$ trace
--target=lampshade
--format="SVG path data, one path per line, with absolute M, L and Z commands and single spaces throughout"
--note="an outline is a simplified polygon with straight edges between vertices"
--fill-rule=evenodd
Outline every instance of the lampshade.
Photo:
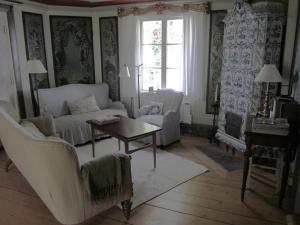
M 256 75 L 255 82 L 259 82 L 276 83 L 280 83 L 282 82 L 282 78 L 278 70 L 274 64 L 265 64 L 257 76 Z
M 28 60 L 27 62 L 26 69 L 28 74 L 38 74 L 47 73 L 47 71 L 40 60 Z

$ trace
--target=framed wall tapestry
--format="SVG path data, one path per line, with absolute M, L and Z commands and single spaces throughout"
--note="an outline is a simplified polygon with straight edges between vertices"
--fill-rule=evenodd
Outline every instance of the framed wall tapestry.
M 209 50 L 209 61 L 208 76 L 207 85 L 206 108 L 206 114 L 213 114 L 214 110 L 212 106 L 215 102 L 215 92 L 218 85 L 217 85 L 220 81 L 221 70 L 222 68 L 223 48 L 224 26 L 223 20 L 228 12 L 224 10 L 211 11 L 210 37 Z
M 81 83 L 90 84 L 95 83 L 94 61 L 93 48 L 92 18 L 88 17 L 55 16 L 50 16 L 50 22 L 52 46 L 54 70 L 56 86 L 59 86 L 74 83 Z
M 47 63 L 45 46 L 44 33 L 43 22 L 43 18 L 41 14 L 31 13 L 27 12 L 23 12 L 22 15 L 23 19 L 23 23 L 25 43 L 26 54 L 27 60 L 31 60 L 36 59 L 41 60 L 41 61 L 47 70 Z M 29 77 L 31 93 L 34 110 L 35 115 L 39 115 L 37 103 L 34 97 L 34 92 L 38 89 L 45 88 L 49 88 L 49 81 L 48 74 L 30 74 Z
M 298 9 L 297 26 L 295 39 L 294 46 L 294 53 L 292 69 L 292 74 L 291 81 L 289 88 L 289 93 L 290 93 L 292 97 L 294 97 L 296 101 L 300 102 L 300 78 L 299 80 L 300 74 L 300 5 Z
M 107 83 L 109 86 L 109 92 L 110 98 L 114 101 L 120 100 L 120 96 L 119 65 L 119 58 L 118 35 L 118 17 L 104 17 L 99 19 L 100 29 L 101 51 L 102 78 L 102 81 Z

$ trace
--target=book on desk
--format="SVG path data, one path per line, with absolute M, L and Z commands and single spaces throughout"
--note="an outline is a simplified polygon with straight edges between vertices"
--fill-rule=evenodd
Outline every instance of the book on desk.
M 289 124 L 287 119 L 285 118 L 278 118 L 274 119 L 266 118 L 254 118 L 252 121 L 252 132 L 268 134 L 276 135 L 280 135 L 285 136 L 289 134 Z

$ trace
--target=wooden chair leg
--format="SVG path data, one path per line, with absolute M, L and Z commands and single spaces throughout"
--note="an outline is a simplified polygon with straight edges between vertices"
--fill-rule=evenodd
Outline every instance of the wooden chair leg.
M 122 210 L 124 215 L 127 220 L 131 219 L 130 218 L 131 212 L 132 203 L 130 199 L 128 200 L 126 200 L 121 203 L 122 207 Z
M 12 161 L 9 157 L 6 161 L 5 166 L 5 171 L 8 172 L 9 168 L 12 163 Z

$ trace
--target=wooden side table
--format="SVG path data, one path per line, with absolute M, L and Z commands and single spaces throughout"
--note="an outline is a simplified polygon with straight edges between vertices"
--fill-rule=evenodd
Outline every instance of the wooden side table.
M 250 163 L 250 159 L 252 156 L 252 145 L 257 145 L 273 147 L 278 147 L 284 149 L 284 165 L 282 173 L 281 184 L 280 194 L 279 199 L 279 207 L 281 207 L 282 203 L 285 193 L 290 168 L 290 164 L 294 158 L 293 154 L 297 147 L 297 132 L 290 131 L 288 135 L 279 135 L 256 132 L 253 132 L 251 127 L 245 132 L 246 144 L 246 150 L 244 154 L 244 159 L 243 180 L 241 194 L 241 201 L 244 201 L 244 197 L 246 189 L 246 185 L 248 176 Z

